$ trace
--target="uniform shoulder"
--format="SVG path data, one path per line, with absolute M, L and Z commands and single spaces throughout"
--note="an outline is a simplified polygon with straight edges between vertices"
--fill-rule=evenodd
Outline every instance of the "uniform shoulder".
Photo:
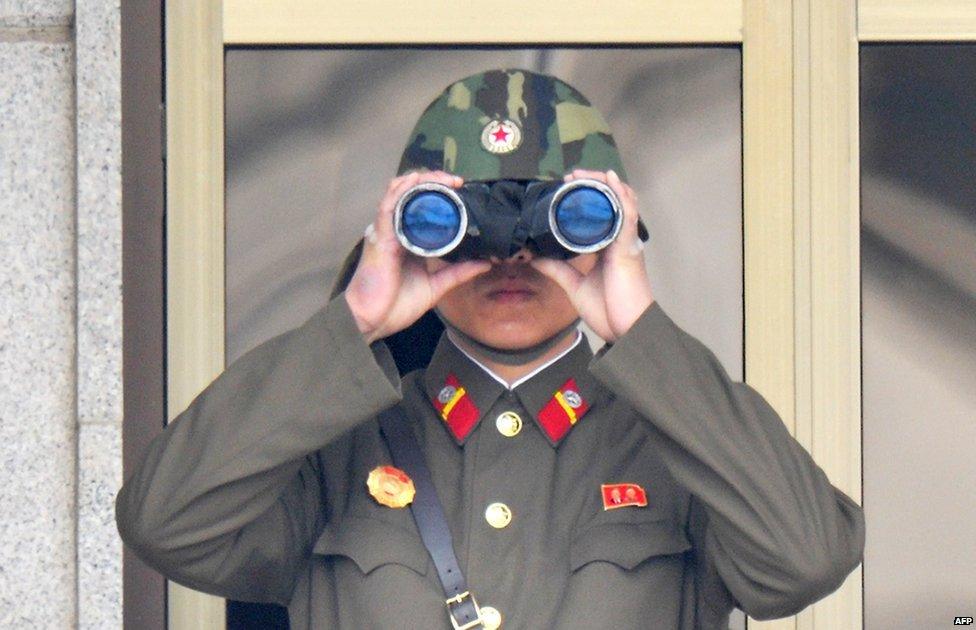
M 418 368 L 408 372 L 401 377 L 401 384 L 404 397 L 410 396 L 423 395 L 425 390 L 424 377 L 427 371 L 423 368 Z

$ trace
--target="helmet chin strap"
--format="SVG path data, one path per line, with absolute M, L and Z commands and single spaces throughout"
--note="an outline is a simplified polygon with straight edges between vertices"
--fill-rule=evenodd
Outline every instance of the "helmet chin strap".
M 576 329 L 582 319 L 578 317 L 571 323 L 548 338 L 526 348 L 512 349 L 497 348 L 483 343 L 460 330 L 445 318 L 435 306 L 434 311 L 445 327 L 450 338 L 455 342 L 460 339 L 466 346 L 473 348 L 481 355 L 494 362 L 506 365 L 523 365 L 531 362 L 539 358 L 558 343 L 569 331 Z

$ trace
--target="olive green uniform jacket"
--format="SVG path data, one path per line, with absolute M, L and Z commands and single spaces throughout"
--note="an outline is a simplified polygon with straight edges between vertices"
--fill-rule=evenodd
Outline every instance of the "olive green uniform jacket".
M 365 344 L 341 293 L 298 327 L 262 343 L 229 366 L 150 445 L 142 463 L 121 488 L 116 503 L 118 528 L 124 541 L 152 568 L 191 588 L 238 600 L 287 605 L 292 629 L 450 629 L 442 588 L 408 508 L 383 507 L 371 497 L 365 481 L 372 468 L 393 463 L 375 418 L 382 409 L 401 404 L 425 454 L 450 526 L 459 563 L 478 602 L 501 612 L 503 629 L 714 629 L 726 627 L 733 605 L 760 620 L 790 615 L 837 589 L 862 559 L 865 533 L 862 509 L 831 483 L 762 396 L 747 384 L 732 382 L 713 353 L 678 326 L 655 301 L 624 336 L 594 355 L 585 342 L 510 392 L 442 336 L 428 369 L 398 377 L 385 343 Z M 456 436 L 434 403 L 450 377 L 462 387 L 478 424 Z M 568 382 L 578 394 L 576 423 L 551 433 L 539 418 Z M 605 509 L 601 484 L 636 483 L 646 492 L 647 504 Z M 512 520 L 500 529 L 486 521 L 486 507 L 504 502 Z M 508 410 L 524 420 L 517 435 L 504 435 L 495 419 Z

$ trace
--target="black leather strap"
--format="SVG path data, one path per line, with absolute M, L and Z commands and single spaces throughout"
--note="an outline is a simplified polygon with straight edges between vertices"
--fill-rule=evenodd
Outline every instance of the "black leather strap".
M 477 605 L 470 593 L 454 552 L 450 530 L 423 454 L 410 426 L 399 405 L 380 413 L 379 419 L 380 427 L 391 453 L 394 465 L 402 470 L 413 480 L 416 492 L 410 507 L 422 539 L 435 565 L 448 602 L 448 609 L 458 627 L 481 627 L 476 622 L 479 618 Z

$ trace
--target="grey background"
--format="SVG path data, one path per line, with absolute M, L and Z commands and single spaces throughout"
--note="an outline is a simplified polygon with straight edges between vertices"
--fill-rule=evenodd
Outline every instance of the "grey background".
M 863 438 L 863 503 L 867 525 L 864 571 L 865 627 L 871 630 L 950 627 L 955 616 L 974 616 L 976 607 L 976 464 L 973 449 L 976 444 L 976 178 L 976 45 L 885 45 L 861 46 L 861 110 Z
M 297 325 L 324 303 L 339 264 L 376 212 L 376 205 L 395 170 L 413 124 L 430 101 L 453 80 L 493 67 L 518 67 L 555 74 L 580 90 L 606 115 L 628 173 L 641 201 L 641 213 L 652 237 L 646 250 L 654 295 L 681 325 L 715 351 L 733 379 L 742 381 L 743 355 L 741 149 L 741 55 L 738 47 L 660 47 L 637 49 L 438 49 L 232 49 L 226 55 L 226 342 L 228 364 L 261 341 Z M 744 617 L 736 610 L 730 627 L 744 628 Z

